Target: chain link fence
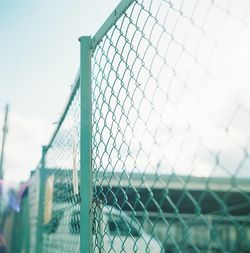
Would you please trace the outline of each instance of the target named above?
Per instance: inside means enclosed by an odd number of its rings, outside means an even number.
[[[181,253],[202,252],[214,253],[225,252],[250,253],[250,158],[250,105],[249,101],[250,87],[250,45],[250,1],[238,0],[177,0],[173,1],[157,0],[123,0],[110,16],[91,41],[91,105],[84,104],[86,94],[82,94],[82,86],[86,84],[81,79],[87,72],[78,74],[68,103],[49,144],[44,151],[39,168],[32,177],[29,193],[29,207],[30,235],[29,252],[81,252],[87,240],[80,229],[87,228],[86,217],[90,214],[90,235],[93,240],[91,247],[86,252],[110,253],[127,252]],[[88,177],[82,177],[83,151],[82,147],[86,144],[81,137],[85,134],[82,121],[84,117],[83,107],[91,112],[91,147],[90,188],[80,180]],[[84,213],[85,207],[90,213]]]
[[[93,137],[92,141],[94,199],[101,203],[101,217],[97,218],[97,222],[102,224],[104,228],[96,230],[99,240],[94,241],[94,251],[113,252],[250,252],[250,208],[249,153],[250,105],[247,94],[250,94],[249,77],[249,68],[250,58],[249,1],[169,1],[159,0],[147,1],[139,0],[133,2],[94,48],[92,61]]]
[[[43,219],[43,230],[41,252],[79,252],[80,242],[79,226],[80,220],[80,209],[79,204],[80,200],[79,189],[79,152],[80,134],[79,130],[80,124],[80,101],[79,82],[77,81],[70,99],[65,110],[64,115],[60,121],[56,132],[53,136],[47,149],[44,158],[44,166],[46,175],[44,185],[44,197],[42,205],[44,205]]]
[[[39,201],[39,190],[40,186],[39,179],[39,171],[35,171],[32,176],[31,179],[31,183],[30,183],[28,196],[29,200],[29,216],[30,234],[29,238],[30,236],[29,242],[30,240],[29,251],[31,253],[35,253],[36,251],[37,226],[38,216],[38,212],[41,204]]]

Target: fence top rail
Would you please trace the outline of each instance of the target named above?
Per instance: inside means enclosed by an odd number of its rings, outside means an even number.
[[[66,116],[71,104],[78,89],[80,84],[80,74],[79,70],[78,70],[72,86],[71,92],[68,99],[63,111],[63,112],[60,117],[57,123],[57,125],[47,145],[46,146],[47,148],[45,152],[46,153],[48,149],[52,144],[63,122]],[[38,163],[36,167],[37,170],[40,167],[41,163],[41,158]]]
[[[105,35],[122,15],[131,5],[136,0],[121,0],[121,1],[113,11],[104,23],[92,38],[91,45],[93,51],[95,48],[101,41]],[[45,153],[46,153],[48,149],[52,144],[66,116],[75,95],[80,84],[80,73],[78,69],[73,85],[73,87],[68,100],[61,116],[57,123],[57,125],[54,132],[51,137],[47,145],[47,149]],[[40,159],[36,168],[40,168],[41,160]]]
[[[48,149],[52,144],[63,122],[66,116],[71,104],[78,89],[80,84],[80,77],[79,70],[78,70],[74,81],[73,83],[71,92],[68,100],[67,101],[66,105],[60,118],[58,122],[57,121],[57,126],[47,146]]]
[[[118,20],[122,15],[131,5],[136,0],[121,0],[121,1],[109,16],[100,28],[93,37],[92,40],[91,45],[92,43],[92,50],[94,50],[99,43],[100,43],[103,38],[112,27]]]

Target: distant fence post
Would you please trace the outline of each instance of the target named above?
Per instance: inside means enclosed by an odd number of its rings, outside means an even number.
[[[91,36],[84,36],[79,39],[80,41],[80,92],[81,96],[80,101],[81,108],[80,117],[80,193],[81,197],[80,210],[80,252],[88,253],[92,252],[92,245],[93,241],[92,236],[92,172],[91,165],[92,161],[91,157],[92,135],[92,128],[91,85]]]
[[[46,180],[45,173],[45,155],[47,150],[47,146],[43,146],[42,149],[42,154],[41,163],[39,169],[39,196],[38,209],[37,222],[36,241],[36,253],[40,253],[42,252],[42,248],[43,224],[44,204],[45,184],[45,178]]]
[[[24,231],[22,249],[25,253],[29,253],[29,247],[30,229],[29,212],[29,199],[28,194],[23,200],[23,209],[22,222],[22,226],[24,229]]]

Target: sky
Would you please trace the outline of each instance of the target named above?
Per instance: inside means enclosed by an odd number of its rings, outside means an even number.
[[[31,169],[35,168],[41,156],[41,146],[47,144],[65,105],[67,99],[79,65],[79,43],[78,38],[83,35],[94,35],[101,25],[118,3],[118,0],[99,1],[95,0],[76,0],[72,1],[64,0],[25,0],[21,1],[13,0],[8,1],[0,0],[0,29],[1,33],[0,46],[0,125],[2,129],[4,109],[6,102],[10,106],[8,127],[9,129],[6,141],[4,171],[6,180],[16,182],[27,179]],[[0,132],[0,139],[2,139],[2,132]]]
[[[148,18],[149,11],[142,12],[140,4],[134,8],[132,18],[143,31],[152,44],[156,46],[160,53],[164,52],[165,62],[153,51],[148,50],[148,40],[141,40],[142,35],[135,26],[128,26],[127,42],[123,42],[119,32],[112,35],[114,40],[119,37],[117,52],[128,53],[128,43],[138,45],[136,56],[131,49],[127,62],[137,76],[136,82],[140,84],[139,94],[133,98],[134,109],[141,107],[139,114],[135,109],[134,118],[130,115],[130,121],[135,123],[132,132],[122,133],[136,159],[137,166],[154,173],[156,168],[165,173],[191,174],[197,176],[230,176],[249,177],[249,165],[250,139],[249,135],[250,119],[249,87],[250,77],[249,71],[250,59],[250,18],[248,2],[243,0],[236,4],[232,1],[213,2],[209,0],[188,2],[175,0],[173,7],[164,1],[154,1],[155,6],[145,1],[145,9],[150,8],[151,14],[157,16],[159,22],[166,22],[168,28],[161,37],[162,26],[157,26],[154,19]],[[41,156],[41,146],[47,144],[56,126],[68,97],[79,66],[79,37],[83,35],[94,35],[107,17],[120,1],[116,0],[102,2],[96,0],[90,1],[42,0],[6,1],[0,0],[0,120],[2,124],[5,103],[10,103],[9,126],[5,156],[5,179],[14,182],[27,179],[31,169],[35,168]],[[120,60],[118,65],[119,53],[114,57],[114,53],[106,44],[107,57],[114,60],[115,67],[120,66],[117,71],[124,78],[117,88],[112,88],[115,95],[113,108],[127,99],[126,91],[120,92],[124,87],[123,83],[129,84],[131,75],[123,75],[126,68]],[[101,86],[97,90],[96,98],[105,93],[107,85],[115,85],[118,75],[111,75],[111,66],[102,70],[109,79],[105,80],[99,75]],[[107,157],[102,162],[108,164],[111,157],[113,162],[120,158],[115,152],[108,156],[106,151],[120,145],[115,139],[114,144],[104,145],[103,150],[98,145],[98,152],[106,153]],[[98,142],[107,144],[110,136],[115,135],[114,131],[105,133]],[[133,60],[139,55],[150,67],[151,74],[146,68],[141,72],[142,66],[140,61]],[[128,161],[126,168],[134,170],[135,160]],[[127,110],[127,116],[132,108],[123,106],[121,113]],[[126,22],[132,21],[123,21],[123,33],[127,32]],[[157,77],[158,83],[154,82],[150,75]],[[126,128],[126,123],[116,129]],[[142,147],[144,152],[136,154]],[[97,103],[104,103],[104,97]],[[117,111],[113,110],[114,115],[118,117]],[[159,2],[165,3],[159,8]],[[182,7],[182,16],[178,11]],[[128,151],[124,149],[124,158]],[[110,112],[103,109],[103,114]],[[131,93],[134,85],[130,85]],[[100,124],[97,129],[104,127]],[[152,96],[155,90],[157,95]]]
[[[94,113],[93,135],[95,142],[92,153],[95,171],[105,170],[143,173],[189,175],[200,177],[227,177],[237,178],[250,177],[249,163],[250,141],[249,135],[250,123],[250,105],[249,101],[250,87],[250,56],[249,1],[234,2],[230,1],[173,1],[155,1],[143,1],[144,7],[143,12],[139,5],[127,12],[128,19],[123,19],[116,24],[117,29],[110,32],[109,39],[116,45],[115,50],[111,48],[112,43],[103,43],[102,50],[96,51],[93,74],[96,78],[94,82],[94,98],[93,108],[101,108]],[[104,55],[113,61],[108,62],[100,60]],[[119,35],[126,34],[126,39]],[[131,44],[135,51],[131,50]]]

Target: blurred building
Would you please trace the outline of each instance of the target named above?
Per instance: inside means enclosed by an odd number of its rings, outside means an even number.
[[[123,173],[99,172],[99,174],[94,176],[99,179],[94,187],[94,199],[101,200],[103,204],[115,206],[121,209],[130,216],[133,216],[141,223],[144,230],[158,238],[164,246],[166,252],[172,253],[179,252],[207,252],[211,253],[224,252],[233,252],[242,253],[250,252],[250,200],[250,185],[248,179],[226,178],[205,178],[186,176],[169,175],[141,174],[135,173],[131,174]],[[71,202],[70,198],[73,194],[73,187],[71,183],[71,170],[49,170],[49,174],[54,174],[55,178],[53,191],[54,196],[55,206],[61,206],[62,204]],[[67,178],[67,182],[63,179]],[[101,186],[97,183],[100,182]]]

